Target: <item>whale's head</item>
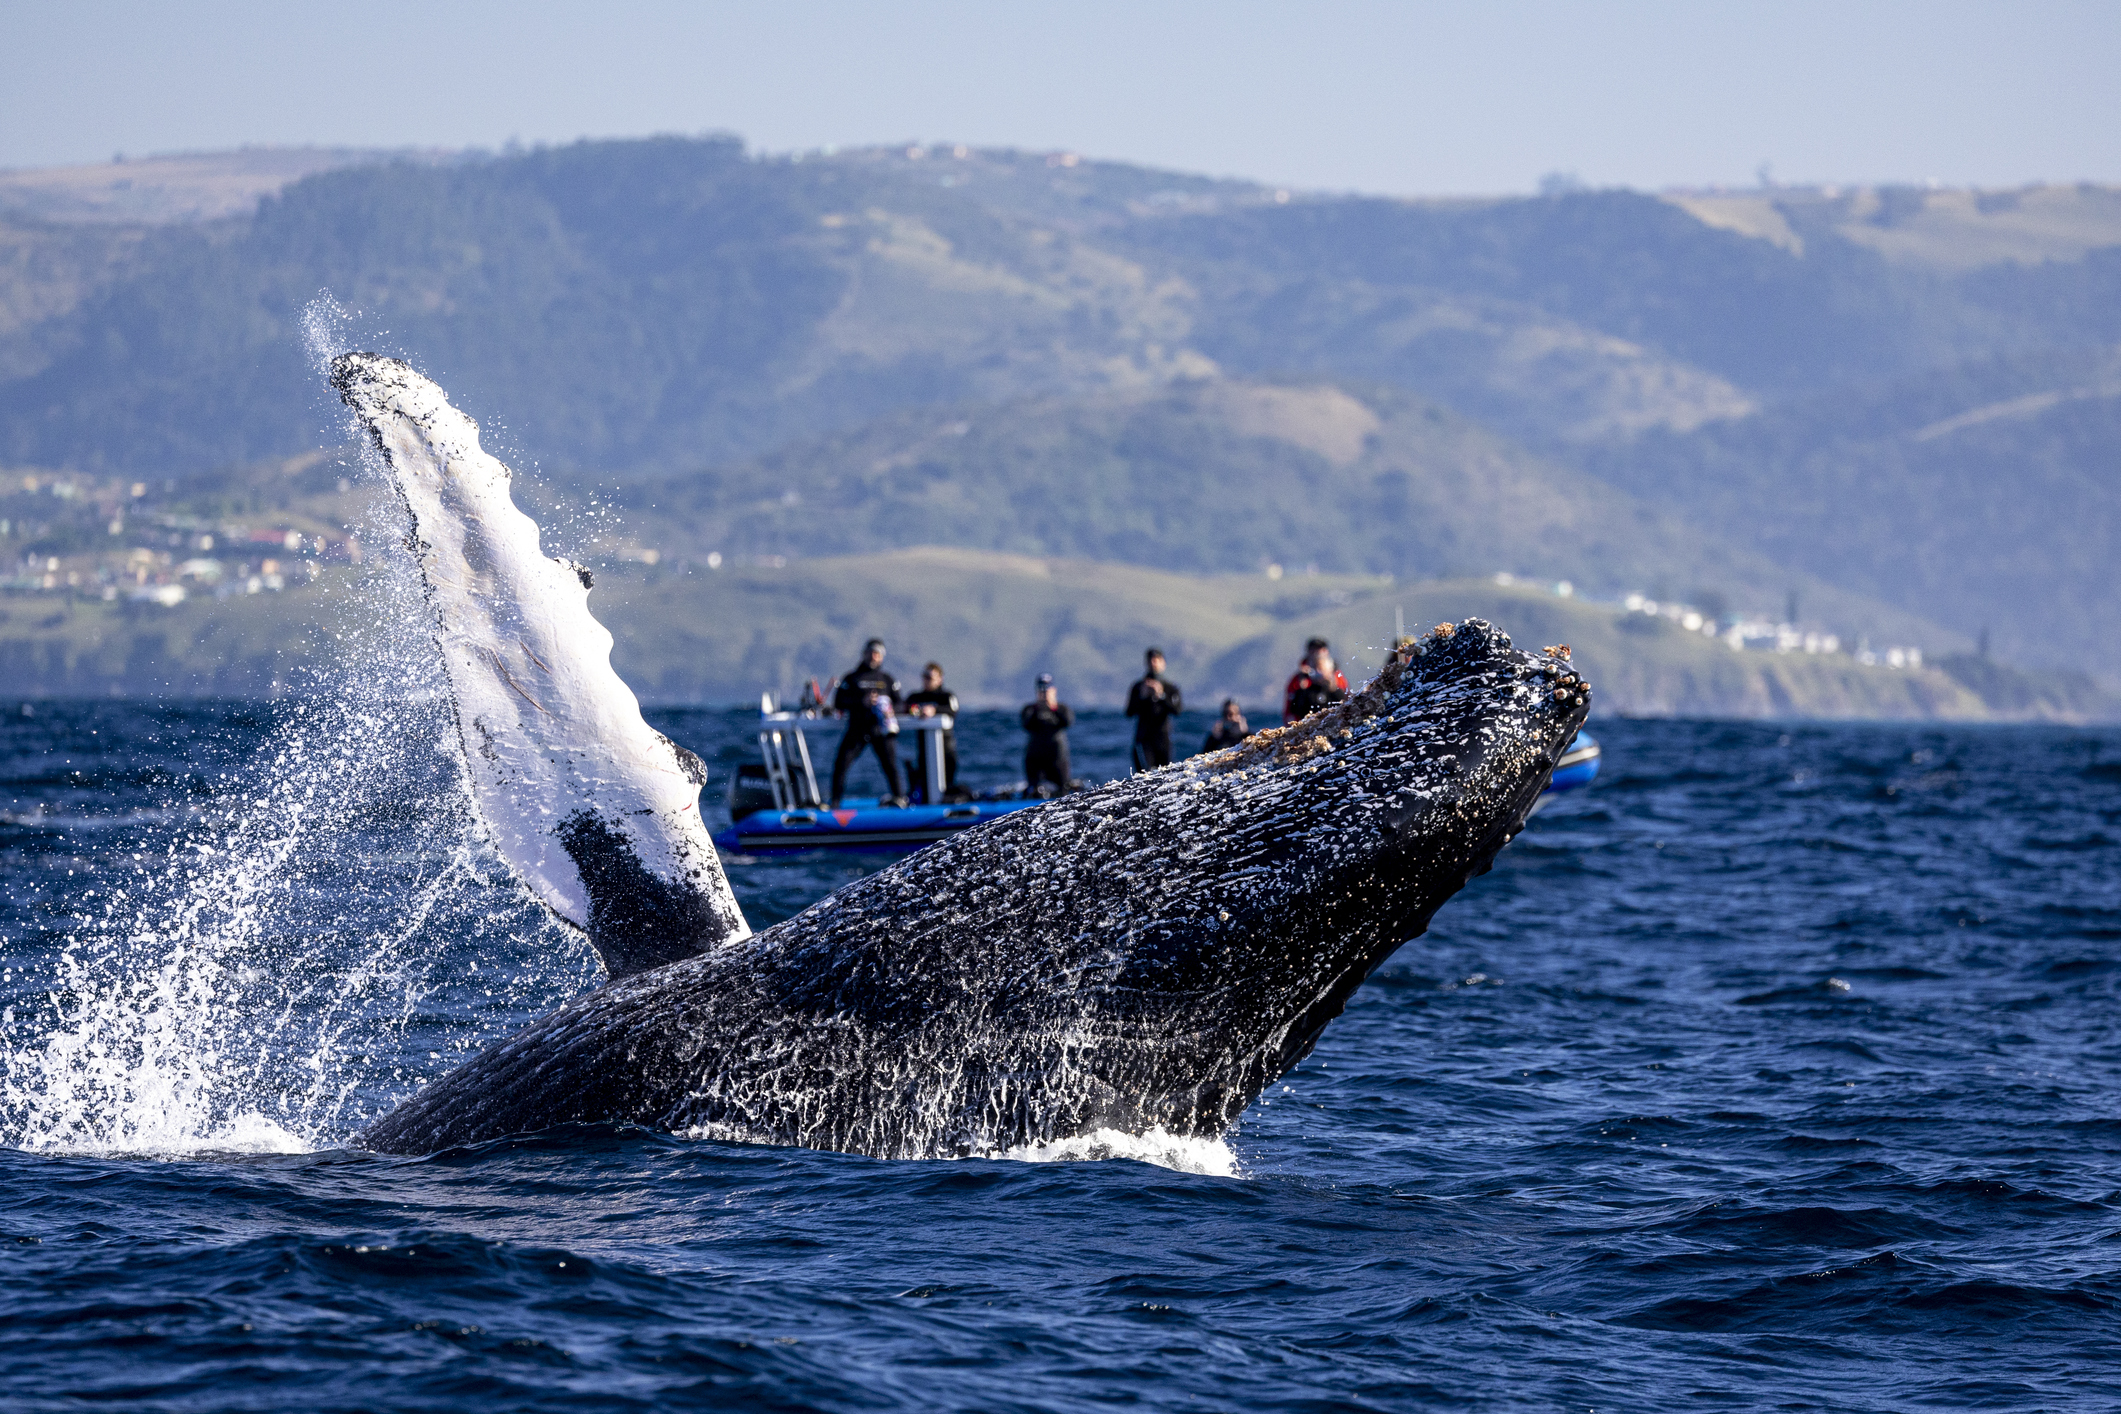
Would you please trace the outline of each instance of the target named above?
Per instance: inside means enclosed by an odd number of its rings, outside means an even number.
[[[1444,626],[1396,650],[1384,670],[1348,701],[1234,747],[1154,774],[1139,806],[1191,824],[1191,838],[1153,888],[1153,917],[1138,920],[1118,996],[1162,1003],[1172,1084],[1158,1108],[1163,1122],[1209,1131],[1229,1121],[1262,1087],[1303,1057],[1362,980],[1404,943],[1424,932],[1437,908],[1489,865],[1524,823],[1588,710],[1589,691],[1563,648],[1521,651],[1499,630],[1478,619]]]
[[[1335,902],[1345,932],[1395,945],[1418,933],[1436,904],[1486,868],[1521,827],[1588,711],[1589,691],[1563,646],[1527,653],[1487,622],[1471,618],[1397,647],[1382,671],[1349,700],[1200,761],[1202,774],[1247,777],[1290,800],[1290,810],[1261,816],[1279,838],[1286,888]]]

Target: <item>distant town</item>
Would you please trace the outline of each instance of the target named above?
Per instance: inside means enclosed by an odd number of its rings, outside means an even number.
[[[282,518],[258,522],[218,519],[153,506],[148,482],[29,472],[5,475],[0,487],[0,592],[139,602],[172,608],[199,594],[219,598],[246,593],[275,592],[315,579],[323,562],[359,564],[363,553],[356,537],[304,517],[299,525]]]

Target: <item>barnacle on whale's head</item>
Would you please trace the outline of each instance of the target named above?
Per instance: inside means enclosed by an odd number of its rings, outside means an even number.
[[[1439,624],[1429,634],[1395,649],[1375,676],[1344,702],[1319,710],[1297,722],[1260,731],[1238,745],[1206,758],[1213,770],[1242,769],[1270,761],[1281,765],[1308,760],[1334,750],[1367,724],[1413,709],[1417,698],[1429,698],[1454,685],[1468,692],[1502,689],[1508,683],[1548,682],[1547,705],[1567,714],[1589,700],[1582,679],[1567,666],[1567,646],[1534,655],[1514,650],[1509,636],[1479,618],[1455,624]]]

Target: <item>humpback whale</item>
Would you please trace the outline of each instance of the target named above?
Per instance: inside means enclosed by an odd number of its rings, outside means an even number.
[[[984,1153],[1111,1130],[1214,1136],[1308,1052],[1357,987],[1514,837],[1588,710],[1589,690],[1561,648],[1527,653],[1482,620],[1443,625],[1396,650],[1380,674],[1344,703],[1231,748],[1040,805],[970,829],[846,887],[778,926],[750,934],[697,819],[698,763],[650,730],[609,663],[610,638],[587,612],[588,574],[538,552],[536,528],[509,500],[507,468],[478,448],[476,427],[432,383],[396,359],[354,352],[333,360],[331,379],[377,446],[412,521],[411,543],[436,617],[476,809],[522,883],[597,946],[610,980],[470,1059],[369,1126],[359,1141],[382,1152],[428,1152],[573,1121],[637,1123],[677,1132],[914,1159]]]

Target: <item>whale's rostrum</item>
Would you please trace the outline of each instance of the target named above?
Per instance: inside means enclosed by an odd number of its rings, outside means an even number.
[[[1358,985],[1516,834],[1588,708],[1588,690],[1559,651],[1527,654],[1481,620],[1443,626],[1405,648],[1352,700],[1229,749],[1013,813],[918,852],[749,937],[720,873],[663,808],[629,816],[612,782],[646,802],[658,746],[608,665],[609,637],[590,619],[578,578],[535,553],[535,527],[507,504],[506,475],[433,385],[392,359],[349,354],[334,362],[334,381],[377,438],[411,510],[469,759],[482,750],[493,704],[542,692],[552,697],[503,717],[529,765],[472,769],[482,815],[557,824],[496,837],[531,889],[562,913],[585,897],[594,937],[602,871],[568,844],[566,821],[592,818],[615,840],[596,839],[651,904],[626,912],[629,958],[650,957],[659,917],[684,934],[675,962],[611,967],[615,979],[477,1055],[370,1126],[361,1142],[387,1152],[424,1152],[574,1121],[634,1123],[726,1138],[911,1157],[988,1153],[1111,1130],[1212,1136],[1302,1058]],[[503,522],[521,520],[506,573],[484,571],[490,531],[453,520]],[[497,641],[540,618],[534,663]],[[542,842],[549,837],[577,869],[566,876]],[[664,833],[625,834],[639,818]],[[565,613],[544,607],[566,588]]]
[[[698,811],[703,763],[645,724],[635,697],[609,664],[612,639],[586,608],[591,576],[580,566],[542,554],[537,525],[511,501],[509,469],[480,447],[476,422],[450,405],[441,388],[400,361],[369,353],[347,353],[331,362],[330,380],[372,438],[410,520],[408,539],[434,619],[475,809],[496,847],[516,875],[557,917],[587,932],[613,978],[739,941],[749,933]]]

